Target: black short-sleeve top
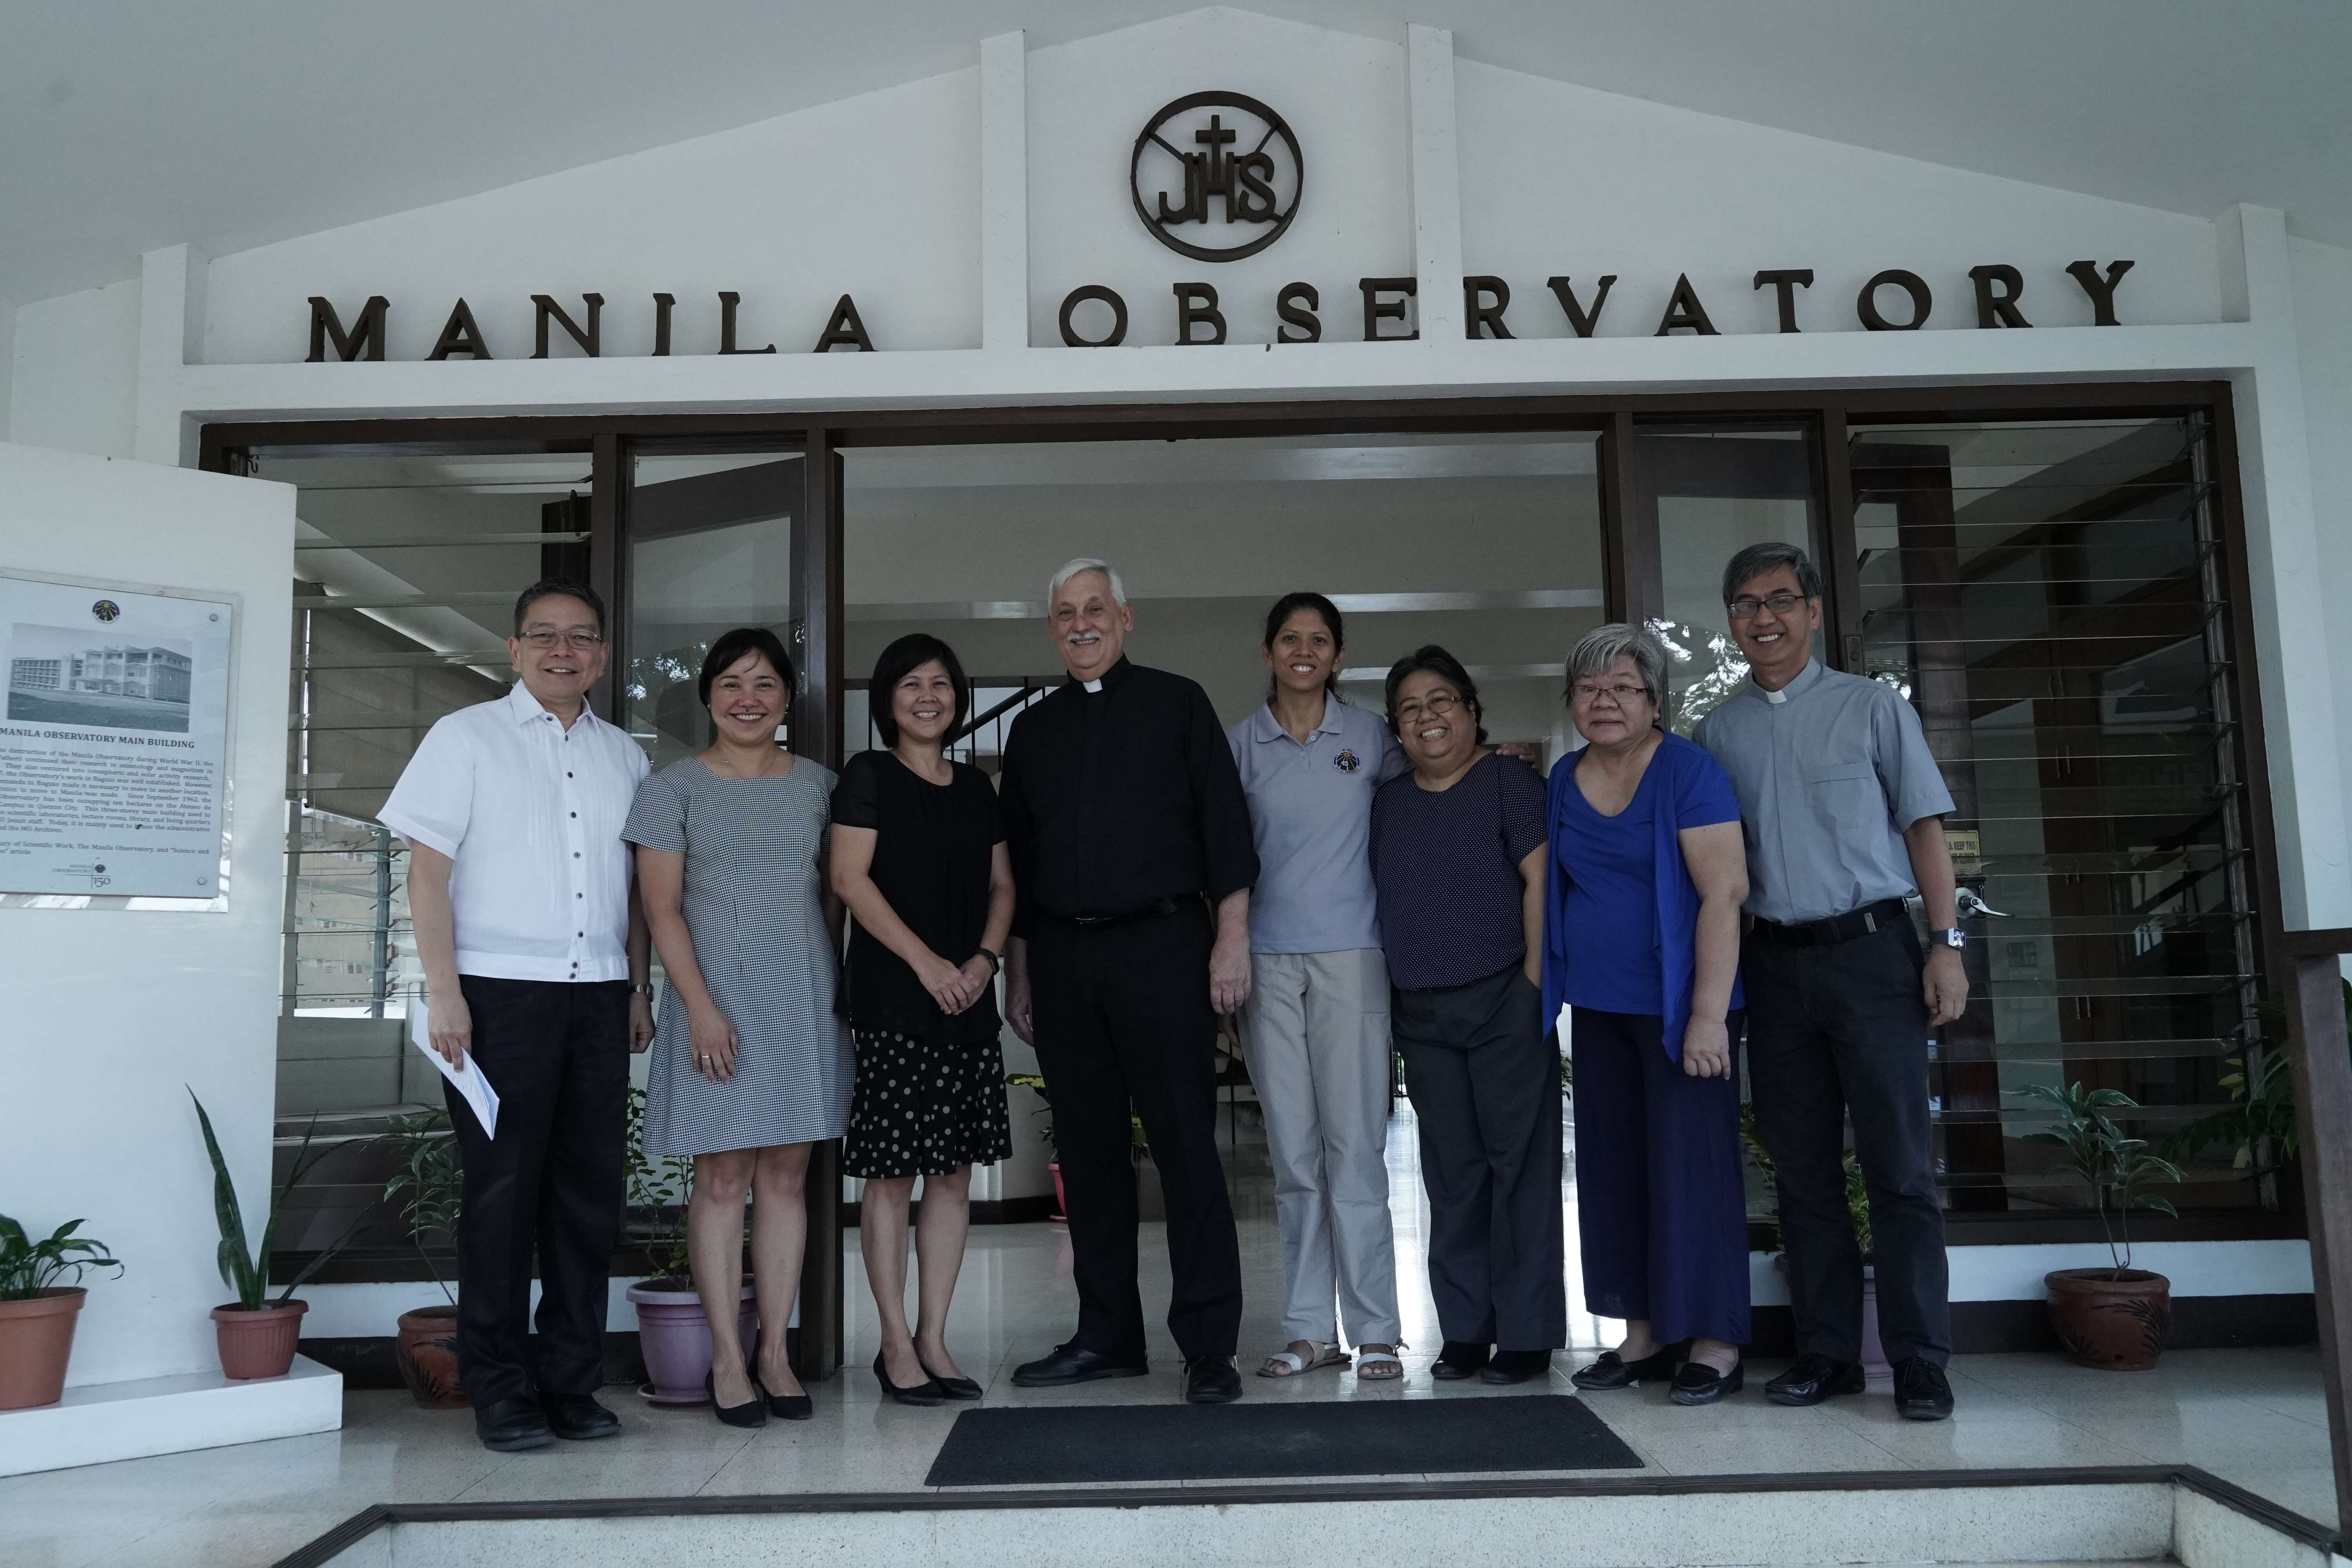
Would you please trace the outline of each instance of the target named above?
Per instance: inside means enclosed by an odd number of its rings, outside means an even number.
[[[1468,984],[1523,960],[1526,951],[1521,860],[1546,842],[1546,784],[1527,763],[1497,752],[1478,760],[1444,792],[1425,791],[1409,771],[1379,788],[1372,803],[1370,851],[1378,917],[1391,981],[1403,989],[1434,989]]]
[[[869,875],[894,912],[939,956],[959,965],[977,952],[985,931],[992,848],[1004,838],[995,790],[984,773],[957,762],[945,786],[922,779],[887,751],[866,751],[848,760],[833,795],[832,820],[835,825],[873,829],[877,836]],[[848,1000],[852,1026],[965,1040],[993,1039],[1001,1021],[992,987],[971,1007],[952,1018],[944,1016],[907,963],[862,927],[853,931],[848,955]]]

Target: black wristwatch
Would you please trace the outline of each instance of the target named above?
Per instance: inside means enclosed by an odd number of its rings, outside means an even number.
[[[984,957],[991,962],[992,973],[1002,973],[1003,960],[1001,954],[983,946],[977,949],[975,955]]]

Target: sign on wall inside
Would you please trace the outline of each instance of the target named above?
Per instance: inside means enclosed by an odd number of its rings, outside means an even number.
[[[232,602],[0,575],[0,664],[8,678],[0,715],[0,893],[96,895],[208,900],[224,909],[224,802],[235,606]]]

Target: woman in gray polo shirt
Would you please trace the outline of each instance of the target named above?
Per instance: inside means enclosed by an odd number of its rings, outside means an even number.
[[[1287,594],[1268,612],[1262,651],[1273,677],[1267,703],[1227,731],[1250,809],[1260,874],[1251,900],[1252,991],[1240,1016],[1244,1055],[1264,1113],[1273,1164],[1286,1286],[1283,1331],[1288,1343],[1259,1366],[1261,1376],[1280,1377],[1350,1363],[1339,1339],[1342,1316],[1360,1380],[1396,1379],[1399,1325],[1384,1154],[1390,1093],[1389,980],[1378,933],[1368,847],[1371,801],[1377,786],[1408,769],[1401,749],[1380,717],[1339,700],[1335,685],[1345,650],[1340,613],[1323,595]]]

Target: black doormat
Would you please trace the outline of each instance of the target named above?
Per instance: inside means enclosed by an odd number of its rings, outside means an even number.
[[[1173,1404],[978,1408],[961,1412],[925,1479],[929,1486],[994,1486],[1110,1481],[1140,1482],[1246,1478],[1303,1478],[1433,1472],[1641,1468],[1643,1462],[1579,1399],[1561,1394],[1350,1402],[1281,1401],[1213,1407]]]

